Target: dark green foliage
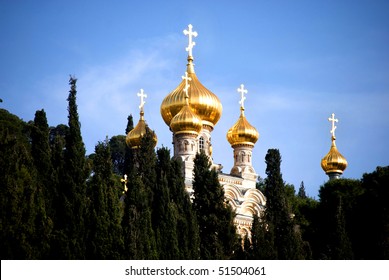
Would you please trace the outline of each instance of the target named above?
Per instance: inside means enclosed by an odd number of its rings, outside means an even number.
[[[52,232],[53,222],[52,217],[56,214],[53,210],[53,195],[55,191],[53,183],[53,169],[51,161],[51,151],[49,141],[49,129],[45,112],[42,110],[40,111],[36,111],[34,122],[31,129],[31,152],[34,164],[37,172],[36,183],[36,203],[35,208],[37,212],[35,220],[36,225],[35,236],[37,246],[39,246],[41,255],[40,258],[49,257],[51,230]]]
[[[389,166],[384,167],[377,167],[375,171],[371,173],[362,175],[362,188],[364,192],[362,196],[360,196],[355,211],[356,212],[355,216],[359,221],[363,221],[363,227],[359,224],[358,228],[353,229],[353,240],[355,244],[354,254],[357,259],[389,259],[389,205],[388,201],[389,195]]]
[[[127,174],[127,175],[131,173],[132,172],[134,168],[133,163],[134,165],[134,159],[133,150],[129,147],[126,144],[125,149],[124,166],[122,172],[123,172],[122,175]],[[134,128],[132,115],[129,115],[127,119],[128,122],[127,123],[126,129],[125,131],[126,135]]]
[[[301,183],[298,193],[298,197],[303,198],[303,199],[307,198],[307,196],[305,190],[304,182],[301,182]]]
[[[86,181],[88,177],[88,171],[86,167],[85,148],[81,134],[81,127],[77,110],[76,97],[77,93],[76,88],[76,79],[71,76],[69,83],[71,87],[68,98],[68,124],[69,130],[65,137],[64,163],[58,173],[59,186],[58,195],[60,204],[57,210],[57,218],[68,223],[64,224],[56,223],[56,249],[53,258],[76,259],[81,259],[85,258],[85,218],[86,210],[89,206],[86,197]]]
[[[171,182],[169,184],[171,192],[171,199],[176,203],[179,214],[177,222],[177,233],[180,251],[180,259],[200,259],[200,244],[199,229],[195,211],[189,197],[189,195],[185,188],[184,181],[181,171],[182,169],[181,162],[177,161],[172,161],[172,165],[171,174],[167,177]]]
[[[301,238],[296,230],[296,229],[293,219],[292,220],[293,215],[290,203],[290,199],[293,195],[293,191],[289,191],[290,187],[285,186],[282,177],[280,168],[281,164],[281,155],[277,149],[269,149],[265,158],[267,166],[266,171],[267,177],[265,180],[265,195],[267,199],[266,210],[264,217],[264,220],[268,228],[265,239],[267,240],[268,246],[266,254],[271,259],[300,259],[304,258]]]
[[[154,234],[151,223],[151,213],[147,195],[149,193],[146,189],[146,187],[139,176],[129,176],[130,181],[124,202],[124,214],[122,222],[124,241],[124,252],[123,257],[126,259],[156,259],[157,257],[156,244],[155,243]]]
[[[244,248],[247,254],[246,259],[274,259],[274,253],[273,246],[274,248],[273,240],[270,240],[267,235],[267,226],[264,221],[260,219],[257,215],[254,215],[253,220],[251,231],[251,240],[250,244],[245,238]]]
[[[120,223],[121,219],[121,206],[119,200],[121,190],[115,186],[116,182],[112,171],[112,166],[110,146],[105,142],[99,142],[95,148],[95,155],[93,159],[93,175],[89,182],[89,192],[90,206],[88,210],[87,222],[86,223],[87,236],[86,240],[87,244],[87,249],[86,258],[91,259],[120,259],[123,248],[122,236]]]
[[[168,176],[171,174],[171,160],[169,151],[165,149],[159,149],[157,152],[158,157],[157,168],[157,178],[158,182],[153,191],[154,193],[152,222],[156,237],[156,241],[159,254],[159,259],[180,259],[180,250],[178,245],[177,228],[177,222],[179,214],[177,206],[171,199],[169,188]]]
[[[368,251],[363,253],[365,259],[389,259],[389,204],[387,200],[389,197],[389,166],[384,167],[377,167],[373,173],[363,175],[362,182],[362,186],[365,191],[365,195],[359,205],[370,205],[369,209],[365,212],[366,217],[370,217],[370,220],[367,221],[365,231],[367,235],[365,237],[369,236],[369,243],[372,245],[368,247]],[[370,231],[366,230],[370,228]]]
[[[113,165],[113,172],[118,175],[120,176],[124,175],[125,158],[127,145],[126,144],[126,136],[122,135],[117,135],[119,136],[114,136],[109,140],[109,144],[111,152],[111,157]]]
[[[210,169],[209,159],[203,152],[196,155],[194,162],[194,176],[193,185],[194,195],[193,206],[196,213],[199,226],[200,244],[200,257],[203,259],[226,259],[231,258],[233,250],[237,242],[236,230],[233,223],[234,215],[229,205],[225,202],[223,189],[219,183],[216,171]]]
[[[34,238],[35,233],[36,197],[36,188],[35,173],[27,136],[23,133],[26,129],[26,124],[15,116],[0,108],[0,211],[0,249],[1,259],[32,259],[39,258]]]
[[[358,226],[354,222],[360,223],[360,221],[354,220],[355,216],[355,207],[357,202],[363,191],[359,180],[343,179],[329,180],[319,191],[320,202],[316,219],[317,233],[316,244],[312,242],[315,252],[321,254],[313,256],[316,258],[331,259],[354,259],[353,249],[351,242],[353,238],[349,233],[354,226]]]
[[[153,192],[156,182],[156,172],[155,168],[156,160],[156,156],[154,150],[153,133],[148,129],[141,141],[141,147],[133,152],[133,155],[130,172],[128,176],[129,183],[127,192],[124,201],[124,214],[122,222],[125,248],[125,258],[134,259],[158,259],[158,254],[154,231],[152,227],[152,213],[151,206],[153,202]]]
[[[176,213],[174,218],[177,225],[171,225],[176,228],[175,238],[173,234],[172,240],[173,239],[177,238],[178,256],[170,258],[183,259],[199,259],[199,235],[197,221],[189,196],[186,190],[185,191],[184,179],[182,175],[182,169],[181,162],[170,159],[170,151],[166,148],[162,148],[157,151],[158,157],[158,164],[157,173],[160,179],[167,182],[169,198],[168,196],[169,206],[173,209],[172,213]],[[166,245],[170,242],[166,235],[165,239]],[[157,194],[154,199],[158,199]]]

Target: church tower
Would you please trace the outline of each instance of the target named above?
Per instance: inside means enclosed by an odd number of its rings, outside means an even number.
[[[254,147],[254,145],[259,138],[259,134],[255,127],[252,126],[247,120],[244,113],[245,109],[244,107],[245,95],[249,91],[245,89],[243,84],[236,90],[241,94],[240,107],[240,116],[236,123],[231,127],[227,133],[227,139],[233,149],[234,165],[230,173],[232,175],[238,176],[246,179],[246,184],[256,187],[255,186],[258,176],[255,171],[252,165],[252,150]]]
[[[192,25],[188,25],[188,30],[184,30],[184,34],[188,35],[189,43],[186,49],[188,53],[186,73],[182,78],[182,82],[170,93],[166,96],[162,102],[160,110],[163,120],[169,127],[173,134],[174,157],[183,161],[183,171],[187,188],[191,189],[193,176],[193,160],[197,152],[203,151],[212,159],[212,152],[211,133],[214,127],[221,117],[222,111],[222,105],[218,97],[204,86],[199,80],[194,69],[194,60],[192,52],[195,43],[192,38],[197,36],[197,32],[192,30]]]
[[[234,164],[229,174],[219,173],[219,182],[223,187],[225,192],[225,196],[228,202],[234,210],[236,214],[234,222],[237,228],[238,233],[242,236],[247,236],[251,239],[251,228],[254,215],[261,217],[266,205],[266,199],[262,193],[256,188],[256,184],[258,177],[252,165],[252,151],[256,142],[259,138],[259,132],[248,121],[245,116],[245,111],[244,102],[246,98],[244,95],[248,93],[243,84],[236,90],[241,94],[240,105],[240,115],[237,121],[227,132],[227,139],[233,150],[233,154]]]
[[[321,161],[321,166],[322,168],[329,177],[330,180],[337,179],[342,175],[347,166],[347,162],[346,160],[340,153],[337,149],[335,141],[336,139],[335,134],[335,130],[337,127],[335,126],[335,122],[338,122],[338,119],[335,119],[335,114],[333,113],[330,118],[327,119],[332,123],[332,128],[330,132],[331,134],[331,140],[332,142],[330,150],[326,155]]]

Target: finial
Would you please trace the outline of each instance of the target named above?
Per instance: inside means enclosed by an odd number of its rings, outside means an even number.
[[[189,42],[187,47],[186,50],[188,52],[188,56],[191,57],[192,57],[192,50],[195,45],[195,43],[192,39],[192,37],[197,37],[198,33],[196,31],[192,31],[193,26],[190,23],[188,26],[188,30],[185,30],[183,31],[184,35],[188,35]]]
[[[335,126],[335,122],[338,122],[338,119],[335,119],[335,115],[333,112],[330,118],[328,118],[328,122],[329,120],[332,124],[332,127],[330,132],[332,135],[332,140],[335,140],[336,139],[335,135],[335,131],[337,127]]]
[[[239,86],[241,87],[236,90],[241,94],[241,101],[240,99],[239,104],[241,104],[241,111],[244,111],[244,101],[246,98],[244,95],[248,93],[248,90],[244,88],[244,85],[242,84]]]
[[[188,104],[189,95],[188,90],[190,86],[188,82],[189,81],[193,80],[188,76],[188,72],[185,72],[185,76],[182,76],[182,79],[185,80],[185,85],[184,89],[186,101]]]

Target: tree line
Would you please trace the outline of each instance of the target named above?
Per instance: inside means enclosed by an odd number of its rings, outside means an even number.
[[[267,177],[257,183],[257,188],[263,192],[267,199],[266,210],[260,217],[254,217],[250,238],[238,236],[233,222],[234,213],[224,197],[224,192],[218,181],[218,173],[211,169],[207,156],[203,153],[197,155],[194,163],[193,198],[186,192],[180,162],[172,159],[167,148],[154,149],[153,134],[149,128],[143,138],[139,149],[134,150],[126,147],[124,135],[118,135],[97,143],[94,153],[87,155],[82,138],[76,99],[77,95],[76,79],[70,76],[68,102],[68,124],[49,127],[44,109],[36,111],[34,121],[25,122],[5,109],[0,109],[0,247],[1,259],[389,259],[389,213],[387,199],[389,195],[389,167],[379,167],[372,173],[363,175],[360,180],[340,179],[327,182],[320,188],[318,200],[306,196],[303,181],[296,195],[294,187],[283,181],[281,170],[281,155],[278,149],[269,149],[265,158]],[[131,114],[125,130],[126,135],[134,126]],[[128,178],[122,183],[124,173]]]

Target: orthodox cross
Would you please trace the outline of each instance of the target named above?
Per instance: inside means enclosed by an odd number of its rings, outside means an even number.
[[[188,30],[185,30],[183,31],[184,35],[188,35],[189,40],[188,47],[187,46],[186,51],[188,51],[188,55],[191,56],[192,56],[192,50],[195,45],[195,43],[192,39],[192,37],[197,37],[198,33],[196,31],[192,31],[193,26],[190,23],[188,26]]]
[[[240,87],[240,88],[237,89],[237,90],[241,95],[241,101],[240,99],[239,104],[241,104],[241,109],[244,109],[244,100],[247,98],[243,95],[248,93],[248,90],[246,89],[244,89],[244,85],[242,83]]]
[[[127,184],[128,180],[127,179],[128,177],[125,173],[124,175],[124,179],[121,179],[121,182],[124,183],[124,189],[126,193],[128,189],[127,187]]]
[[[187,72],[185,72],[185,76],[182,76],[182,79],[185,80],[185,85],[184,92],[186,93],[185,97],[188,98],[189,98],[188,92],[188,88],[191,86],[188,84],[188,80],[189,81],[193,80],[189,77]]]
[[[331,133],[333,138],[335,139],[335,130],[337,127],[335,126],[335,122],[338,122],[338,119],[335,119],[335,115],[333,112],[330,118],[327,119],[332,123],[332,128],[330,132]]]
[[[140,93],[137,93],[137,95],[141,98],[141,102],[139,106],[139,110],[140,108],[142,112],[143,110],[144,104],[147,103],[143,100],[148,97],[147,96],[146,94],[145,94],[143,89],[140,89]]]

